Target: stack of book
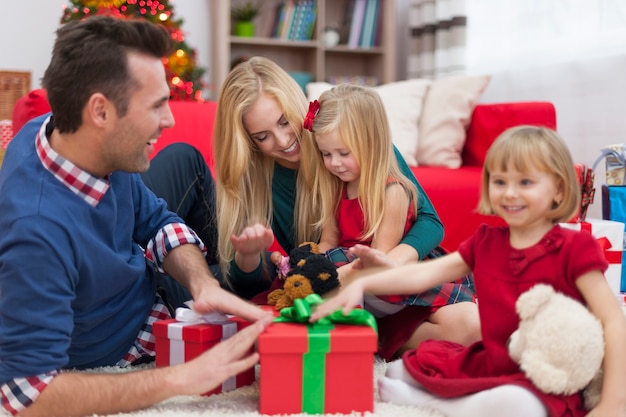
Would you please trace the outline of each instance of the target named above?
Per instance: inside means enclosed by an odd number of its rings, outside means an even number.
[[[271,37],[286,40],[312,40],[317,14],[317,2],[314,0],[286,0],[276,7],[274,27]]]
[[[379,45],[382,18],[381,17],[382,0],[350,0],[347,4],[344,17],[349,23],[349,32],[347,41],[347,45],[352,48],[368,48]]]

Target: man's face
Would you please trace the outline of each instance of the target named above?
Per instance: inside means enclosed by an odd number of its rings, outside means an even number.
[[[140,84],[137,88],[130,92],[130,99],[127,113],[122,117],[116,114],[116,119],[106,137],[106,151],[112,171],[143,172],[149,168],[150,162],[149,156],[154,151],[154,144],[161,135],[162,129],[171,127],[175,124],[169,105],[169,88],[166,80],[164,67],[160,59],[134,52],[130,52],[128,58],[130,75]]]

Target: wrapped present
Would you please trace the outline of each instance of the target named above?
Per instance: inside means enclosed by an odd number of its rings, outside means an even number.
[[[610,220],[588,219],[586,221],[577,223],[560,223],[561,227],[577,230],[583,230],[591,233],[598,241],[609,264],[607,271],[605,272],[605,276],[612,290],[617,297],[620,293],[622,270],[623,247],[624,231],[624,223]]]
[[[260,357],[260,397],[259,414],[287,414],[306,413],[311,414],[365,412],[372,412],[374,405],[374,354],[377,348],[376,320],[366,310],[356,309],[349,315],[344,315],[339,311],[315,323],[308,323],[311,307],[321,302],[321,298],[315,293],[304,298],[295,300],[293,306],[281,310],[281,315],[258,338],[258,350]]]
[[[251,323],[236,317],[230,317],[219,314],[204,316],[199,316],[189,309],[178,308],[176,314],[176,319],[171,319],[158,321],[153,324],[153,331],[156,341],[156,367],[180,364],[192,360],[221,341],[226,339]],[[210,395],[230,391],[243,386],[251,384],[255,381],[255,371],[253,367],[235,376],[228,379],[219,387],[202,395]],[[250,353],[254,353],[252,347]]]
[[[599,162],[603,159],[605,159],[606,173],[606,185],[625,185],[626,175],[626,144],[613,144],[605,147],[601,149],[601,154],[594,163],[592,167],[594,171]]]
[[[602,185],[602,215],[603,219],[626,223],[626,186],[612,186]],[[622,260],[622,268],[620,290],[626,294],[626,254],[623,253]],[[626,241],[626,232],[624,236],[624,241]]]
[[[572,223],[576,223],[585,220],[588,208],[593,202],[595,197],[594,178],[594,171],[588,166],[584,164],[575,164],[575,167],[578,180],[581,187],[581,200],[580,207],[577,213],[569,222]]]

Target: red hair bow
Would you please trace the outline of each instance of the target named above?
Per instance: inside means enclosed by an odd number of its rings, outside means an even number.
[[[308,130],[312,132],[313,130],[313,122],[315,118],[319,111],[320,107],[318,100],[313,100],[315,101],[310,102],[308,111],[303,123],[303,127]]]

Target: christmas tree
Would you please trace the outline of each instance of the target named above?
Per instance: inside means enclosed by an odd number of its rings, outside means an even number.
[[[202,85],[201,78],[205,70],[196,65],[196,52],[185,43],[184,35],[181,29],[182,19],[175,19],[173,8],[168,0],[71,0],[71,6],[64,6],[63,15],[61,19],[62,24],[73,20],[82,19],[94,15],[109,15],[119,18],[136,18],[147,19],[154,23],[165,27],[175,43],[175,49],[173,54],[164,60],[164,64],[171,91],[171,98],[175,100],[191,100],[202,101]]]

